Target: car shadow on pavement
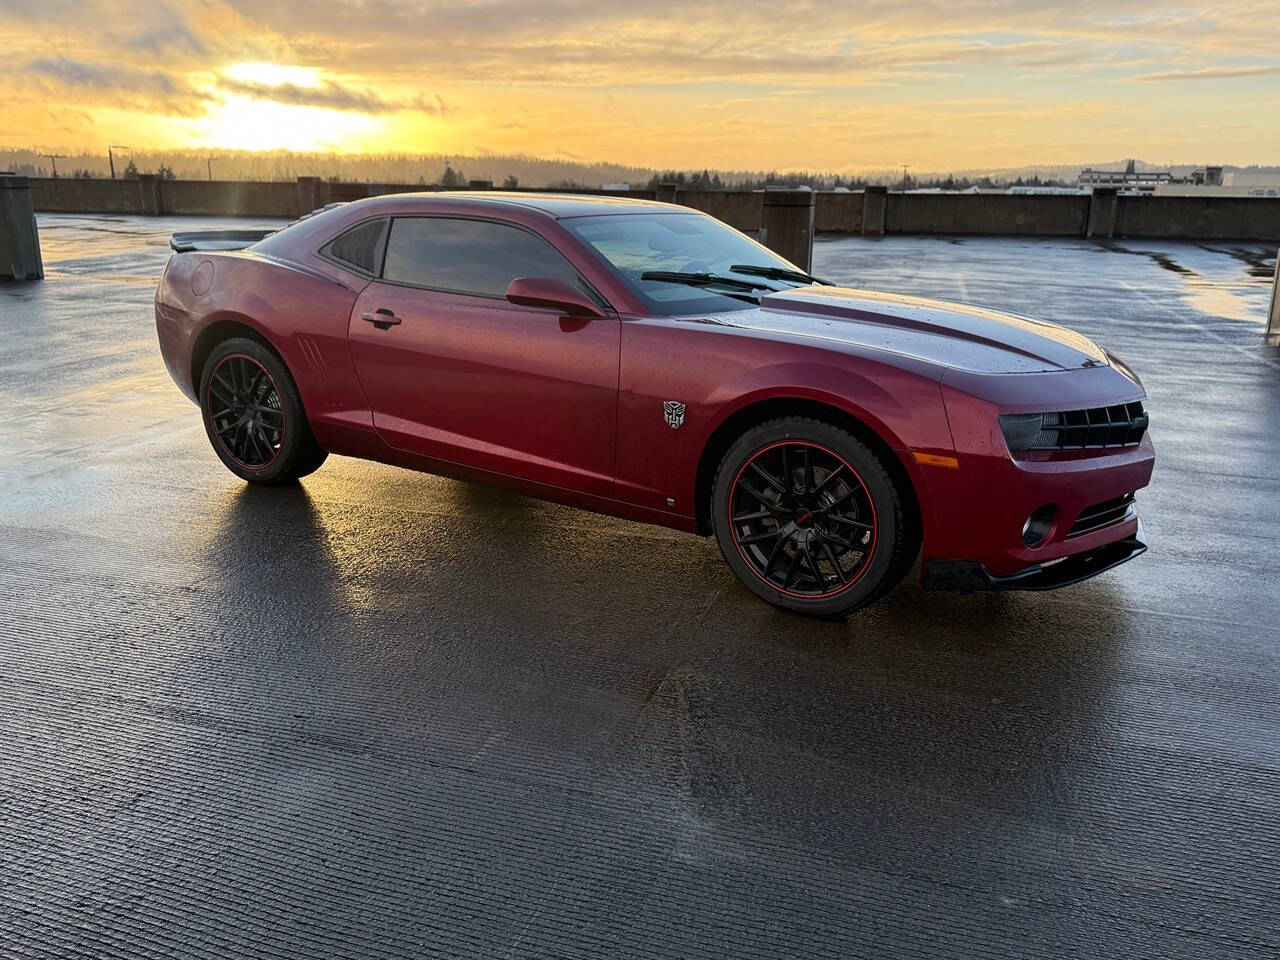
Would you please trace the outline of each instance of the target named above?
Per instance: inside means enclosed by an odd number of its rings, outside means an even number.
[[[354,495],[346,484],[240,490],[227,505],[207,563],[245,609],[268,605],[277,620],[263,639],[286,674],[307,670],[332,704],[365,702],[374,688],[401,702],[431,701],[436,723],[454,729],[439,713],[519,741],[534,737],[638,771],[701,817],[747,816],[764,794],[803,806],[807,828],[877,782],[991,809],[1035,802],[1038,817],[1068,810],[1074,790],[1104,741],[1116,685],[1124,681],[1124,648],[1130,624],[1104,584],[1085,585],[1067,602],[1045,595],[963,597],[925,592],[909,581],[879,604],[840,623],[810,620],[773,609],[749,596],[724,569],[713,542],[548,505],[508,492],[432,478],[410,478],[431,510],[406,513],[384,509],[377,480]],[[570,747],[558,741],[567,727],[583,738]],[[407,479],[396,477],[396,498],[402,497]]]

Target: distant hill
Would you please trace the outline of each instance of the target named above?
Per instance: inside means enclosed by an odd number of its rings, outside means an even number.
[[[671,173],[634,165],[515,155],[386,154],[380,155],[317,154],[285,152],[258,153],[245,151],[135,151],[116,154],[116,170],[119,177],[131,161],[138,172],[167,172],[180,179],[206,179],[211,174],[217,180],[291,180],[302,175],[349,181],[437,184],[450,168],[462,183],[469,179],[490,180],[498,187],[510,176],[522,187],[572,186],[597,187],[614,181],[642,185]],[[708,169],[682,171],[696,182],[714,178],[727,187],[766,182],[806,182],[822,188],[838,182],[896,184],[902,180],[901,169],[868,169],[856,172],[829,172]],[[989,180],[995,185],[1030,180],[1074,182],[1082,167],[1123,170],[1127,160],[1078,164],[1046,164],[1004,168],[910,169],[911,179],[918,183],[944,180],[948,177],[971,182]],[[0,149],[0,168],[32,176],[50,176],[52,164],[35,149]],[[57,159],[60,176],[85,175],[104,177],[110,175],[106,153],[85,150]],[[1191,164],[1156,164],[1136,160],[1136,170],[1170,170],[1182,174],[1197,168]],[[1280,166],[1223,166],[1228,171],[1280,172]]]

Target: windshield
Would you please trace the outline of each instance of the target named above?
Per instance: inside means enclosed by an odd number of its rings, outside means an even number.
[[[701,213],[646,213],[568,218],[559,222],[594,249],[633,289],[655,315],[679,315],[749,308],[754,296],[803,284],[799,280],[763,278],[757,273],[735,272],[732,267],[751,266],[796,271],[795,266],[739,232]],[[728,278],[737,283],[720,288],[703,280],[694,286],[671,277],[657,279],[644,274],[700,274]]]

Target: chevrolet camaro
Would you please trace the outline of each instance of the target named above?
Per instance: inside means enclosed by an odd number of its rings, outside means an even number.
[[[178,234],[156,294],[155,313],[161,350],[171,378],[199,406],[213,451],[231,471],[248,482],[277,485],[310,474],[333,452],[474,481],[498,483],[571,505],[714,537],[731,569],[753,593],[780,607],[822,616],[845,613],[875,600],[902,580],[918,557],[925,587],[960,590],[1047,589],[1090,577],[1145,551],[1133,497],[1150,479],[1154,461],[1143,387],[1132,369],[1088,339],[1061,326],[993,310],[837,286],[815,278],[741,233],[690,208],[632,199],[485,192],[389,195],[325,208],[277,231]]]

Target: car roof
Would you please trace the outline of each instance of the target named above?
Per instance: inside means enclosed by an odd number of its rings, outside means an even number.
[[[353,202],[362,207],[415,204],[420,201],[423,207],[437,205],[516,208],[538,211],[554,218],[633,213],[694,213],[689,208],[652,200],[613,195],[487,191],[443,191],[388,194]]]

